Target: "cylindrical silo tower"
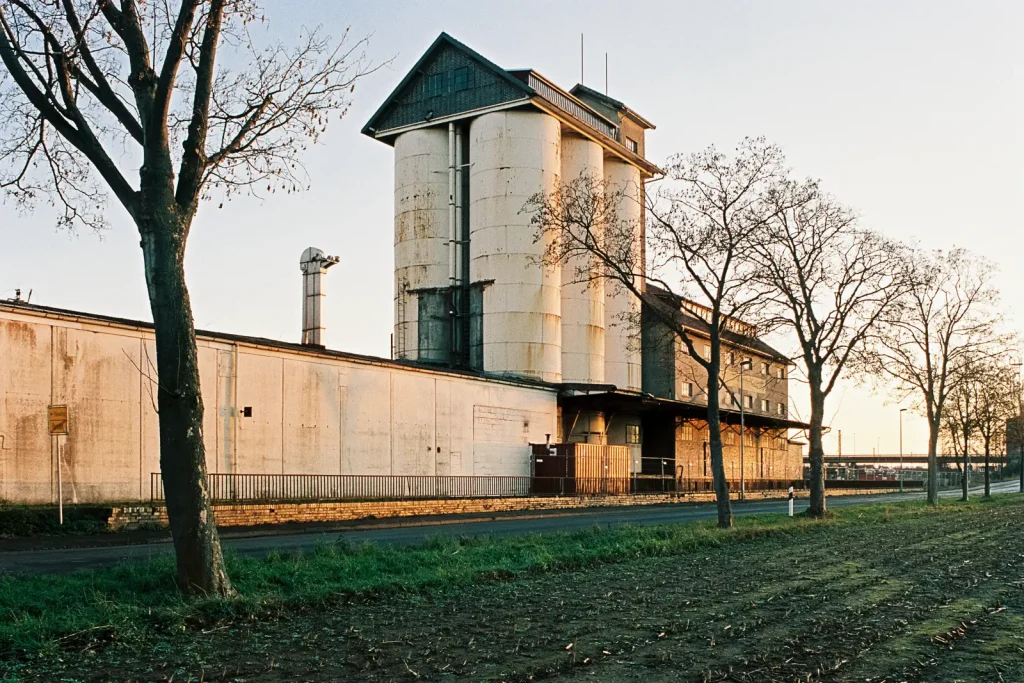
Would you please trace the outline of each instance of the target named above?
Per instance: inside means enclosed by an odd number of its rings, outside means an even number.
[[[581,282],[580,273],[595,269],[593,259],[579,254],[562,266],[561,282],[562,358],[562,377],[564,382],[601,383],[605,382],[605,286],[603,280],[597,279],[591,282]],[[566,185],[584,177],[600,183],[604,177],[603,150],[599,144],[583,137],[562,136],[561,182]]]
[[[619,283],[611,280],[605,282],[605,381],[615,385],[620,389],[641,390],[640,300]],[[636,248],[642,254],[643,227],[642,222],[642,182],[639,169],[622,161],[607,159],[604,166],[605,176],[610,192],[622,189],[623,195],[616,208],[615,214],[619,225],[628,225],[634,232]]]
[[[419,312],[416,291],[449,286],[449,137],[446,127],[411,130],[395,138],[395,313],[394,346],[395,358],[442,361],[448,352],[440,335],[422,335],[437,342],[420,350]],[[435,321],[442,332],[451,324],[442,319]]]
[[[523,206],[533,194],[553,191],[560,173],[560,124],[556,119],[541,112],[516,110],[489,113],[472,120],[470,127],[470,281],[484,284],[482,306],[482,350],[484,371],[558,382],[563,378],[561,368],[560,269],[542,264],[546,244],[534,240],[536,230]]]

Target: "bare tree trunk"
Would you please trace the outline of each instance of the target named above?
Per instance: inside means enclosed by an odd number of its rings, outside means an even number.
[[[963,469],[961,481],[962,493],[962,501],[966,503],[969,499],[969,453],[965,443],[965,448],[963,456]]]
[[[729,488],[724,468],[723,447],[720,429],[721,425],[719,410],[719,389],[717,380],[709,379],[707,384],[709,444],[714,485],[718,515],[718,527],[723,528],[731,528],[733,523]],[[714,376],[717,377],[717,371]]]
[[[938,480],[937,446],[938,446],[939,432],[941,426],[937,420],[930,420],[929,429],[928,461],[927,488],[927,503],[930,505],[938,505],[939,501]]]
[[[1020,449],[1019,466],[1019,492],[1024,494],[1024,441],[1021,441]]]
[[[990,481],[990,443],[986,439],[984,455],[984,497],[988,498],[991,496]]]
[[[185,281],[183,264],[187,223],[170,212],[156,210],[139,219],[148,289],[156,334],[160,444],[160,462],[169,522],[177,557],[177,582],[185,593],[227,597],[233,593],[224,565],[206,483],[206,468],[202,426],[204,409],[200,389],[198,359],[193,320]]]
[[[824,456],[823,442],[824,396],[820,390],[820,374],[813,369],[810,373],[811,397],[811,408],[809,438],[810,482],[810,501],[808,514],[813,517],[823,517],[826,513],[826,502],[823,460]]]

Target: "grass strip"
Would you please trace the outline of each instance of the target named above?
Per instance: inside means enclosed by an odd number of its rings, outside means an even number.
[[[272,617],[288,610],[315,609],[341,600],[465,585],[480,581],[509,580],[529,573],[573,570],[642,557],[671,556],[749,541],[755,538],[801,536],[824,525],[861,526],[906,522],[922,517],[1011,504],[1017,499],[1009,495],[969,504],[947,503],[932,509],[920,503],[885,504],[839,509],[822,521],[771,514],[736,517],[736,528],[720,531],[711,521],[500,538],[440,536],[417,546],[325,544],[308,553],[273,553],[263,559],[228,555],[228,570],[241,597],[230,599],[184,599],[175,588],[172,557],[126,562],[109,569],[81,571],[59,576],[0,575],[0,659],[16,659],[81,646],[82,641],[111,640],[130,641],[156,633],[208,628],[215,624]]]

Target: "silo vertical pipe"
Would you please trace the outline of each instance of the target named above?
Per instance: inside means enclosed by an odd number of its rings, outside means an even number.
[[[455,164],[454,185],[455,207],[455,219],[454,223],[455,239],[455,285],[463,285],[462,279],[466,245],[462,242],[462,234],[464,203],[465,199],[462,192],[463,176],[464,170],[462,165],[464,140],[462,132],[456,127],[455,132],[455,150],[454,154]]]
[[[448,173],[448,251],[449,273],[449,286],[454,288],[456,284],[456,206],[455,198],[456,186],[456,141],[455,126],[453,122],[448,123],[448,156],[449,160]]]

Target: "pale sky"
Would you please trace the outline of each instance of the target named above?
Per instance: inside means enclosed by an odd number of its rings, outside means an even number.
[[[345,3],[332,0],[289,2],[267,2],[268,31],[284,38],[317,24],[336,37],[350,24],[355,35],[374,34],[368,51],[377,62],[394,58],[393,65],[361,82],[350,114],[332,127],[306,158],[313,189],[301,195],[232,200],[222,210],[206,205],[195,222],[185,262],[196,322],[200,328],[295,341],[300,337],[300,252],[311,245],[342,258],[328,275],[325,317],[329,347],[387,357],[392,323],[392,149],[359,134],[359,129],[441,30],[447,32],[505,68],[532,67],[568,90],[580,77],[579,36],[585,33],[585,82],[604,89],[604,54],[609,53],[609,92],[658,125],[647,137],[647,156],[657,163],[673,153],[696,151],[710,144],[729,150],[741,137],[763,135],[783,147],[796,174],[821,178],[828,190],[859,211],[865,224],[895,238],[918,241],[926,247],[965,246],[1001,266],[1000,285],[1007,308],[1017,311],[1015,327],[1024,330],[1024,274],[1019,270],[1024,209],[1024,1],[866,1],[841,3],[806,0],[724,2],[654,1],[638,4],[592,0],[584,2],[396,1]],[[0,298],[13,297],[13,288],[32,289],[35,303],[149,321],[138,235],[122,210],[111,202],[111,228],[102,236],[56,232],[52,210],[43,205],[28,217],[0,205]],[[835,430],[843,430],[843,453],[898,451],[898,407],[888,402],[891,391],[874,392],[847,382],[835,392],[828,409],[834,431],[826,440],[826,451],[835,453]],[[925,452],[927,429],[920,417],[906,416],[904,452]],[[790,392],[805,416],[804,387],[793,383]]]

